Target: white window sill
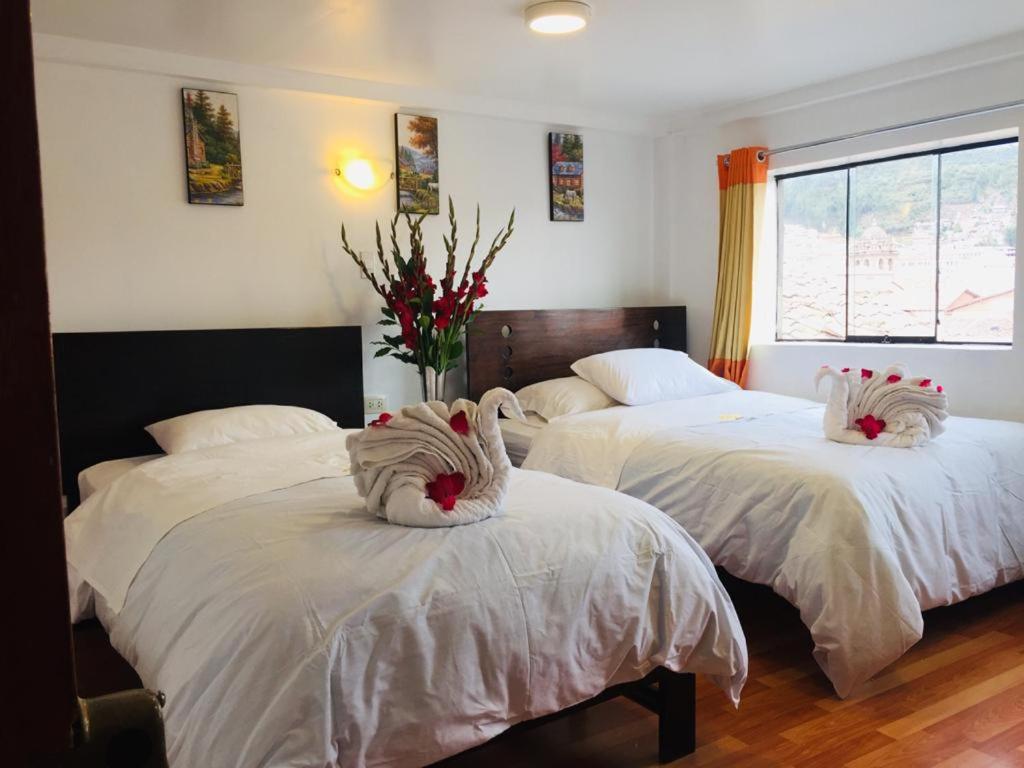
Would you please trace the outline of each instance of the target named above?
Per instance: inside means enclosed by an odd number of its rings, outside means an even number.
[[[1014,350],[1012,344],[959,344],[934,343],[930,344],[910,343],[874,343],[807,341],[769,341],[771,342],[753,343],[751,347],[786,347],[832,349],[861,349],[866,350],[889,349],[942,350],[979,352],[1010,352]]]

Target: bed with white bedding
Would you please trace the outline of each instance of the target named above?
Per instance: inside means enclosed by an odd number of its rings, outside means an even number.
[[[499,421],[499,427],[509,459],[514,467],[520,467],[528,454],[533,441],[546,424],[538,419],[524,422],[516,419],[505,418]]]
[[[77,620],[95,611],[117,650],[133,664],[145,685],[165,691],[168,744],[174,766],[335,765],[418,766],[487,740],[515,723],[613,695],[634,695],[659,713],[659,755],[678,755],[694,749],[694,671],[710,674],[735,702],[746,675],[746,647],[731,604],[706,556],[678,526],[648,506],[605,489],[589,488],[541,473],[516,472],[502,516],[458,528],[418,529],[390,525],[370,515],[354,489],[342,432],[333,424],[362,425],[362,343],[359,327],[337,327],[55,334],[54,347],[64,492],[74,506],[80,493],[87,498],[65,521],[73,614]]]
[[[621,406],[557,419],[537,434],[523,466],[621,491],[654,505],[680,523],[721,567],[743,579],[769,586],[797,607],[815,642],[814,656],[842,698],[901,655],[922,636],[922,610],[956,602],[1024,577],[1024,423],[950,417],[946,433],[923,447],[908,449],[846,445],[825,440],[822,429],[823,406],[811,401],[759,392],[731,392],[631,407]]]
[[[687,534],[658,511],[627,496],[543,474],[516,470],[503,517],[457,528],[419,529],[390,525],[368,514],[348,475],[343,432],[253,440],[166,456],[138,464],[92,494],[65,522],[74,618],[96,612],[117,650],[133,665],[146,686],[166,692],[165,720],[172,766],[336,765],[413,766],[428,763],[481,743],[520,721],[560,710],[658,668],[710,674],[735,703],[746,675],[746,645],[732,606],[709,560]]]

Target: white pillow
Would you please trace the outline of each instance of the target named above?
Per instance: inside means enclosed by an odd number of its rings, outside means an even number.
[[[265,405],[251,405],[212,410],[199,411],[169,419],[147,426],[146,430],[166,453],[170,454],[261,438],[315,433],[337,429],[337,424],[326,416],[310,409],[291,406]]]
[[[668,400],[676,400],[736,390],[738,386],[734,383],[716,376],[702,366],[694,362],[683,352],[659,348],[642,348],[612,351],[591,356],[577,361],[571,366],[572,370],[616,400],[628,405],[641,405]]]
[[[533,412],[548,421],[561,416],[602,409],[618,404],[597,387],[577,375],[538,382],[518,390],[516,395],[524,412]]]

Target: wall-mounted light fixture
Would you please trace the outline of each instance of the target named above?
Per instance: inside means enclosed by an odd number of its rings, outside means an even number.
[[[394,175],[390,163],[375,160],[359,155],[349,153],[333,171],[334,175],[353,189],[363,192],[371,191],[382,188]]]
[[[531,30],[539,33],[555,35],[571,33],[583,29],[591,18],[591,6],[582,0],[561,0],[555,1],[550,0],[543,2],[538,2],[527,6],[525,10],[525,19],[528,26]]]
[[[357,189],[367,191],[373,189],[377,186],[377,176],[371,163],[364,158],[356,158],[348,161],[342,168],[336,168],[335,173],[340,176],[348,183]]]

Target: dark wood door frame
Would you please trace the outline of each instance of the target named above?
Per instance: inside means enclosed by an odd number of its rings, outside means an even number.
[[[3,636],[5,714],[0,732],[0,750],[5,765],[33,765],[69,749],[78,710],[73,668],[63,530],[43,225],[42,201],[29,0],[6,0],[0,4],[0,69],[3,73],[4,97],[0,101],[0,130],[3,176],[0,192],[0,412],[5,426],[0,432],[0,453],[3,457],[4,513],[0,515],[1,563],[7,621]]]

